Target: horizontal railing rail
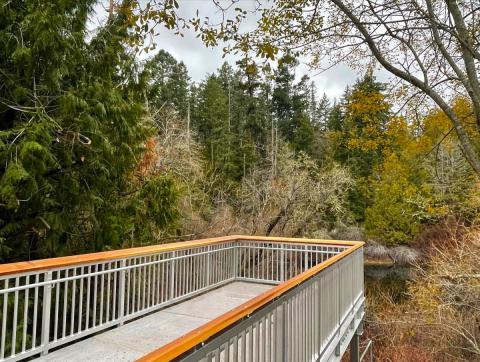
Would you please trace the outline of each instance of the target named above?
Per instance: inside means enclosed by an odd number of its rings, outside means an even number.
[[[320,242],[316,240],[232,236],[195,241],[176,243],[81,255],[0,265],[0,360],[14,361],[40,354],[46,354],[51,349],[112,327],[120,325],[132,319],[165,307],[235,280],[248,280],[276,284],[280,283],[357,245],[353,242],[327,241]]]

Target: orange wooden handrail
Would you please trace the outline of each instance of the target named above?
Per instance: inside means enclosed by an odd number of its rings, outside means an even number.
[[[36,271],[44,269],[52,269],[90,263],[106,261],[152,254],[162,252],[166,252],[216,244],[225,242],[243,240],[281,242],[328,244],[351,246],[356,242],[307,239],[282,238],[274,237],[254,236],[232,235],[233,236],[218,237],[191,241],[179,242],[141,247],[132,248],[101,252],[46,259],[44,259],[4,264],[0,266],[0,276],[12,274]]]
[[[154,351],[137,360],[139,362],[170,361],[180,356],[196,346],[212,337],[224,329],[232,325],[293,288],[303,282],[360,248],[365,244],[363,242],[347,241],[318,240],[312,239],[300,239],[265,237],[254,237],[236,236],[236,240],[250,240],[280,242],[308,243],[351,246],[349,248],[322,263],[317,265],[250,300],[238,307],[203,325],[196,329]]]
[[[34,271],[45,269],[51,269],[89,263],[99,262],[152,254],[161,252],[165,252],[183,249],[193,247],[210,245],[224,242],[232,240],[230,236],[199,240],[190,242],[180,242],[157,245],[116,250],[76,255],[61,257],[29,261],[12,263],[0,265],[0,276],[10,274]]]

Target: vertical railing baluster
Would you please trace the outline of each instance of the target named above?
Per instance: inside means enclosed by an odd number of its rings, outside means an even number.
[[[148,275],[147,294],[147,307],[149,307],[153,306],[153,298],[154,290],[152,287],[152,268],[153,268],[157,265],[155,264],[151,264],[148,267]],[[149,262],[151,263],[154,258],[155,257],[151,256],[149,258]],[[153,276],[155,275],[154,273]]]
[[[146,301],[146,294],[147,274],[147,266],[144,264],[147,263],[147,257],[144,257],[143,259],[143,263],[144,265],[142,269],[142,276],[139,280],[139,284],[140,282],[142,286],[142,292],[141,301],[142,299],[141,309],[143,310],[145,309]]]
[[[58,337],[58,330],[59,310],[60,289],[60,282],[55,285],[56,290],[55,291],[55,300],[54,329],[53,340],[56,340]],[[61,271],[57,271],[57,275],[56,276],[57,280],[61,278]]]
[[[276,357],[276,360],[281,361],[287,361],[287,355],[285,347],[287,347],[287,338],[286,334],[287,330],[286,326],[287,316],[287,303],[283,303],[277,308],[276,321],[276,349],[275,353]]]
[[[158,289],[156,288],[157,282],[157,276],[160,265],[158,262],[159,260],[159,255],[154,256],[155,263],[152,267],[152,272],[153,274],[151,284],[152,295],[151,296],[151,305],[153,306],[157,305],[156,300]]]
[[[136,290],[136,283],[137,267],[135,267],[129,270],[129,282],[131,285],[131,290],[132,288],[131,294],[131,298],[126,302],[130,303],[131,300],[131,305],[129,309],[129,314],[131,314],[135,313]],[[138,259],[136,258],[130,262],[130,267],[132,264],[137,264]]]
[[[116,314],[117,308],[116,310],[117,300],[117,279],[118,279],[117,275],[118,273],[114,271],[112,274],[113,276],[113,288],[112,307],[112,321],[116,319],[117,318]],[[117,269],[115,268],[120,264],[116,261],[114,262],[113,263],[113,269]]]
[[[84,283],[84,277],[80,278],[79,295],[79,300],[78,319],[78,328],[77,333],[80,333],[82,330],[83,316],[82,318],[83,312],[83,303]],[[80,275],[84,275],[84,266],[80,267]]]
[[[179,296],[182,296],[186,294],[186,265],[187,263],[186,252],[184,249],[181,253],[182,259],[180,259],[180,265],[179,270],[180,276],[179,283],[180,287],[180,291]]]
[[[100,317],[99,325],[102,325],[103,323],[104,309],[104,297],[105,287],[105,283],[104,278],[105,280],[105,274],[103,273],[105,270],[105,265],[107,264],[101,264],[101,269],[102,273],[100,279],[101,279],[100,286],[101,293],[100,296],[100,306],[99,304],[100,310],[100,314],[99,319]]]
[[[335,304],[336,314],[336,322],[338,339],[339,341],[335,349],[335,354],[336,356],[340,356],[340,349],[341,345],[340,338],[341,338],[340,333],[340,327],[341,323],[340,310],[340,280],[338,262],[334,269],[335,281],[335,286],[337,299]]]
[[[237,361],[239,361],[238,346],[238,335],[236,336],[234,336],[232,344],[233,349],[232,354],[232,358],[234,362]]]
[[[129,269],[125,271],[125,291],[126,295],[124,297],[125,304],[124,309],[123,315],[127,315],[131,313],[132,306],[133,302],[133,297],[131,297],[132,293],[133,293],[132,282],[132,276],[133,272],[132,269]],[[131,261],[128,263],[131,264]],[[120,278],[120,274],[119,277]]]
[[[174,258],[176,257],[176,253],[174,250],[172,253],[172,259],[170,263],[170,295],[170,299],[174,299],[175,297],[175,262]]]
[[[285,280],[285,253],[284,248],[285,250],[285,244],[281,244],[280,259],[280,282],[284,282]]]
[[[88,266],[87,271],[87,292],[86,309],[85,328],[87,331],[90,327],[90,318],[91,292],[91,275],[90,277],[91,271],[91,266]]]
[[[29,299],[29,289],[28,287],[25,291],[24,308],[23,325],[22,346],[22,351],[23,353],[26,349],[27,334],[28,328],[28,319]],[[28,274],[25,278],[25,285],[29,285],[30,276]]]
[[[169,285],[169,264],[167,261],[169,257],[169,253],[165,253],[164,258],[165,262],[162,265],[162,282],[163,280],[162,287],[162,302],[167,302],[169,299],[170,294]]]
[[[18,300],[19,292],[17,289],[14,293],[14,304],[13,325],[12,330],[11,351],[11,356],[15,356],[16,346],[16,332],[17,328],[18,308]],[[15,287],[19,287],[19,277],[15,277]]]
[[[210,268],[211,250],[211,246],[207,246],[207,255],[206,272],[206,286],[208,287],[210,284]]]
[[[111,263],[108,263],[108,274],[106,274],[107,278],[107,295],[106,314],[106,322],[109,322],[111,318],[110,319],[110,314],[111,294],[111,281],[112,275],[111,270],[112,268]]]
[[[120,267],[121,269],[119,277],[118,301],[118,316],[119,324],[121,327],[124,323],[125,311],[125,293],[126,269],[125,271],[126,265],[126,259],[122,259],[120,262]]]
[[[167,284],[165,281],[165,262],[161,262],[161,272],[159,267],[158,286],[159,290],[158,301],[159,304],[164,302],[165,294],[166,294],[165,289],[165,284]],[[161,256],[161,260],[164,260],[163,256],[162,258]]]
[[[142,272],[143,270],[141,266],[137,266],[138,274],[138,282],[137,301],[137,305],[136,310],[137,312],[141,310],[141,306],[140,301],[141,303],[141,299],[142,291],[141,293],[142,281],[142,276],[143,276]],[[138,258],[138,263],[140,264],[144,263],[142,261],[142,258]]]
[[[52,270],[45,273],[44,281],[48,283],[43,286],[43,304],[42,317],[41,340],[42,350],[41,354],[45,356],[48,352],[48,349],[50,337],[50,323],[51,301],[51,296],[52,284],[50,283],[52,280]]]
[[[34,291],[34,302],[33,306],[34,312],[33,311],[32,341],[32,349],[36,347],[37,326],[38,314],[38,286],[35,286]],[[39,283],[39,274],[36,274],[34,283],[37,284]]]
[[[250,278],[251,276],[250,271],[251,273],[251,262],[250,260],[251,248],[247,247],[250,245],[250,241],[248,244],[246,243],[244,251],[245,252],[246,264],[246,269],[245,276],[246,278]]]
[[[7,312],[8,298],[8,294],[6,291],[3,295],[3,302],[2,323],[2,330],[1,328],[2,333],[0,337],[1,341],[0,348],[0,358],[3,359],[5,355],[5,345],[7,333],[6,335]],[[4,282],[5,287],[3,288],[8,289],[9,281],[8,277]]]
[[[232,243],[233,249],[233,263],[234,267],[233,272],[233,278],[235,281],[237,277],[238,278],[239,275],[238,274],[239,256],[238,245],[237,243]]]
[[[305,246],[303,251],[304,255],[304,267],[303,271],[306,271],[308,268],[308,246]]]
[[[68,292],[68,286],[69,282],[66,280],[64,283],[64,289],[63,308],[62,328],[62,338],[65,338],[66,334],[66,330],[67,326],[66,322],[67,318],[67,312]],[[66,268],[64,276],[67,278],[69,277],[69,270],[67,269]]]

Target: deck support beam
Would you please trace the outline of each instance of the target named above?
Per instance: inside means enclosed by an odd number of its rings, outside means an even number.
[[[361,361],[360,356],[360,337],[363,333],[363,321],[361,321],[352,337],[351,341],[350,342],[350,361],[353,362],[359,362]]]
[[[360,348],[359,344],[360,336],[356,333],[355,333],[352,338],[350,342],[350,361],[353,362],[360,362]]]

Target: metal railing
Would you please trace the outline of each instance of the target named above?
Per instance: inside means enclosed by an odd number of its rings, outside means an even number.
[[[46,354],[51,349],[126,322],[235,280],[260,282],[283,285],[285,281],[306,273],[349,251],[353,245],[271,239],[265,238],[228,237],[200,241],[132,249],[0,266],[0,361],[14,361],[40,354]],[[351,327],[352,315],[360,313],[363,300],[363,269],[361,248],[338,260],[335,264],[289,290],[244,320],[208,341],[203,347],[197,345],[190,349],[187,360],[217,357],[223,360],[238,360],[234,356],[256,356],[256,360],[263,360],[274,353],[291,357],[286,360],[298,360],[296,356],[321,355],[341,346],[340,339],[347,337],[345,331]],[[280,351],[273,347],[281,344],[285,350]]]
[[[347,348],[352,337],[358,330],[363,317],[364,296],[363,291],[363,256],[362,243],[354,243],[349,246],[341,246],[325,245],[320,242],[308,244],[255,242],[239,240],[240,252],[238,262],[241,268],[236,279],[258,282],[282,283],[263,295],[222,316],[200,328],[143,357],[141,362],[174,360],[191,361],[339,361]]]

